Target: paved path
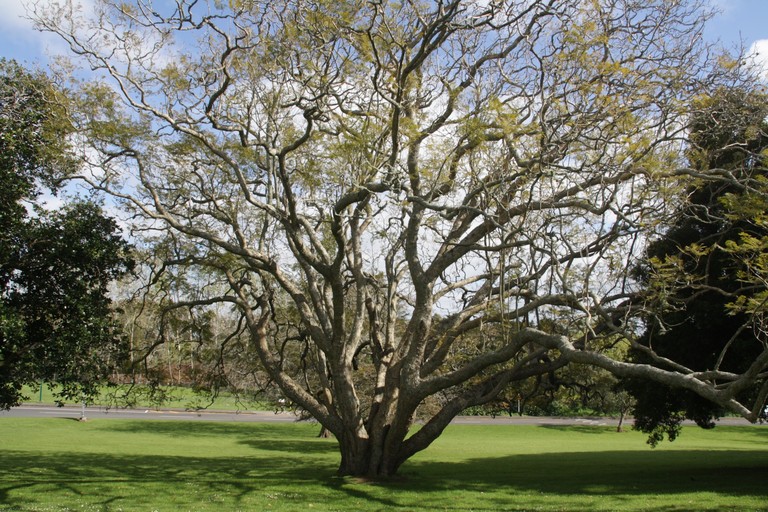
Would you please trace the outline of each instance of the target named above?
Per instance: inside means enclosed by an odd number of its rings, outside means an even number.
[[[106,419],[140,419],[165,420],[210,421],[247,422],[296,422],[296,416],[290,412],[252,411],[243,411],[239,412],[203,410],[198,412],[173,409],[107,409],[99,407],[87,407],[84,414],[89,420]],[[575,418],[516,416],[498,416],[494,418],[482,416],[460,416],[454,419],[454,424],[513,425],[574,425],[597,426],[616,426],[619,421],[614,418]],[[25,405],[0,412],[0,419],[7,417],[53,417],[79,419],[83,408],[75,406],[60,407],[40,405]],[[723,418],[718,423],[724,425],[737,425],[750,426],[749,422],[741,418]],[[633,421],[625,419],[625,426],[630,427]]]

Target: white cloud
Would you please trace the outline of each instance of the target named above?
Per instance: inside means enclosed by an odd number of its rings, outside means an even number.
[[[20,60],[45,60],[45,56],[58,55],[69,53],[67,47],[59,37],[53,34],[41,32],[35,29],[34,23],[30,18],[30,8],[37,7],[44,10],[50,6],[66,4],[70,0],[0,0],[0,46],[4,51],[4,57],[13,58]],[[77,11],[88,14],[93,12],[94,0],[71,0]]]
[[[26,14],[25,2],[17,0],[0,0],[0,12],[2,12],[2,16],[0,16],[0,30],[5,31],[10,31],[16,33],[31,32],[33,29],[31,21],[25,18]]]

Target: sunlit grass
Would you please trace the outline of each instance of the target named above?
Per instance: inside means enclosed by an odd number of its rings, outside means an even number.
[[[719,427],[712,432],[687,427],[679,440],[651,450],[640,433],[617,433],[610,428],[582,426],[562,427],[452,425],[434,445],[405,464],[398,478],[383,483],[334,476],[339,459],[334,440],[316,438],[317,425],[103,420],[83,423],[64,419],[21,419],[0,417],[0,510],[173,511],[287,510],[400,511],[593,510],[768,510],[768,427]]]
[[[154,400],[147,399],[147,388],[138,386],[132,390],[131,400],[137,400],[132,406],[140,408],[148,408],[157,407],[187,409],[204,409],[233,411],[246,409],[251,410],[265,410],[272,409],[273,405],[261,401],[247,400],[243,397],[238,397],[228,392],[221,392],[212,397],[205,393],[199,393],[188,387],[174,386],[164,386],[159,389],[161,394]],[[45,384],[33,387],[27,386],[23,387],[23,394],[29,399],[24,403],[33,405],[38,404],[51,405],[57,402],[58,398],[54,395],[56,388]],[[88,405],[125,407],[128,402],[123,397],[130,387],[126,385],[111,387],[105,387],[99,396]],[[81,405],[77,400],[61,400],[64,405]],[[163,400],[156,400],[159,396],[163,396]]]

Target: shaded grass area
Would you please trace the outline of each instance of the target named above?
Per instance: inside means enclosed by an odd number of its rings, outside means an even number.
[[[93,510],[183,510],[206,511],[251,510],[328,510],[401,511],[591,510],[768,510],[768,427],[719,427],[713,432],[687,427],[679,440],[651,451],[640,433],[616,434],[610,427],[452,426],[432,447],[405,464],[398,478],[381,483],[334,477],[339,458],[334,440],[316,439],[317,425],[103,420],[84,423],[69,420],[0,418],[0,510]]]

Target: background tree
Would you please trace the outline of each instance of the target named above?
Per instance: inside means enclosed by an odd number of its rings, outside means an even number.
[[[130,364],[119,378],[122,383],[138,385],[115,389],[114,399],[117,404],[132,403],[141,400],[162,404],[168,397],[166,386],[178,386],[193,387],[198,394],[196,401],[197,406],[210,405],[215,395],[224,390],[237,396],[245,408],[255,400],[277,402],[282,393],[270,386],[269,376],[253,361],[257,358],[250,347],[242,325],[229,306],[219,304],[204,308],[177,307],[176,298],[191,286],[203,286],[201,280],[189,283],[169,269],[162,269],[150,279],[154,284],[148,289],[137,289],[134,282],[127,282],[119,303],[121,325],[130,346]]]
[[[71,6],[32,5],[40,27],[58,33],[106,82],[82,85],[75,124],[91,145],[85,182],[122,200],[136,221],[134,233],[162,238],[162,265],[202,283],[176,299],[176,307],[203,308],[226,303],[237,309],[259,363],[288,398],[310,414],[339,439],[342,475],[392,476],[411,455],[427,447],[461,410],[488,402],[511,383],[546,374],[573,362],[602,367],[620,376],[643,376],[688,389],[753,420],[752,406],[738,401],[742,387],[763,380],[768,350],[743,375],[698,374],[683,367],[661,368],[618,361],[605,350],[615,343],[638,344],[633,302],[637,290],[629,273],[648,226],[665,220],[664,192],[681,176],[692,174],[680,152],[692,99],[723,78],[702,59],[702,3],[683,0],[630,0],[495,2],[460,0],[412,2],[234,0],[229,2],[180,1],[163,5],[107,0],[96,2],[93,17],[81,18]],[[412,436],[413,418],[435,397],[443,397]],[[550,331],[533,328],[546,318],[562,326]],[[285,330],[281,317],[298,320]],[[305,364],[291,364],[296,353]]]
[[[712,370],[739,373],[746,371],[763,350],[767,340],[761,318],[765,307],[765,269],[758,262],[767,257],[765,241],[768,231],[764,221],[766,201],[766,151],[768,147],[768,98],[762,92],[743,89],[723,89],[696,102],[698,109],[690,124],[692,146],[689,151],[690,165],[705,175],[725,175],[725,180],[704,179],[689,189],[672,225],[664,235],[650,245],[642,272],[653,302],[648,305],[652,312],[644,343],[652,347],[657,355],[696,371]],[[702,427],[713,428],[715,419],[726,412],[722,407],[688,391],[676,389],[656,383],[633,381],[627,385],[637,400],[635,412],[636,427],[650,434],[649,442],[656,444],[666,433],[671,440],[676,437],[683,419],[693,419]],[[758,386],[747,386],[740,392],[759,405],[765,401],[765,391]],[[636,362],[651,363],[652,359],[644,352],[635,350],[632,355]]]
[[[48,212],[33,206],[41,184],[50,184],[73,169],[71,160],[66,157],[67,141],[71,129],[52,84],[44,75],[27,72],[15,63],[3,60],[0,64],[0,255],[0,408],[8,408],[21,402],[23,384],[38,384],[43,381],[60,383],[62,396],[79,398],[96,393],[96,386],[119,362],[124,350],[111,319],[108,285],[132,267],[127,244],[121,238],[115,222],[105,217],[98,207],[89,203],[74,203],[58,212]]]

